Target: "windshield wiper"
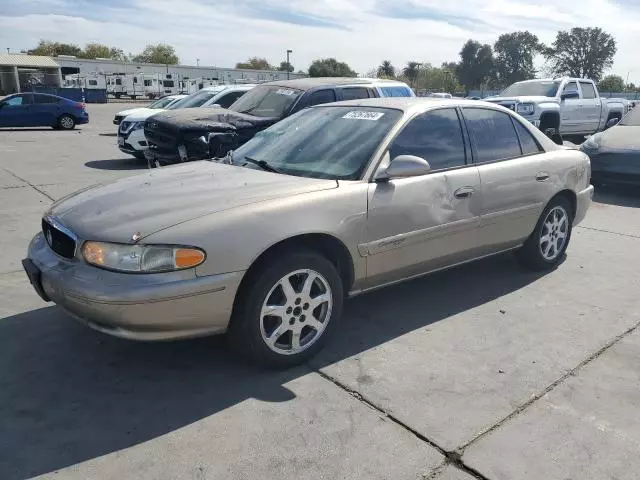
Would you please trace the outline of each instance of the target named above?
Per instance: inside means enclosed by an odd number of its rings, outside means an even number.
[[[263,170],[275,173],[283,174],[282,173],[278,168],[274,167],[264,160],[257,160],[247,156],[244,156],[245,163],[246,162],[251,163],[256,165],[262,168]]]

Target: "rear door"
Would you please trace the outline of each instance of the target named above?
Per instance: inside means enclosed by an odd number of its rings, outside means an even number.
[[[53,126],[57,124],[57,120],[61,113],[60,110],[61,104],[59,103],[60,99],[54,96],[42,94],[33,94],[33,103],[31,107],[32,117],[33,115],[34,125],[43,126]]]
[[[30,121],[30,109],[32,94],[18,94],[1,102],[0,113],[0,127],[17,127],[34,126]]]
[[[600,123],[601,109],[601,102],[597,95],[593,83],[586,81],[581,81],[579,82],[582,94],[582,110],[583,128],[580,133],[592,133],[597,131]]]
[[[367,227],[367,243],[359,247],[367,257],[367,273],[369,285],[375,285],[390,282],[456,263],[469,258],[477,244],[477,230],[481,215],[480,181],[477,167],[471,161],[470,149],[463,133],[459,116],[456,108],[444,108],[426,112],[415,117],[405,126],[390,144],[385,162],[391,161],[399,155],[416,155],[428,161],[433,171],[421,176],[393,179],[387,182],[371,183],[369,187],[369,203]]]
[[[481,186],[482,215],[478,238],[486,254],[513,246],[530,235],[550,195],[549,175],[546,157],[541,147],[530,132],[517,118],[505,112],[481,107],[464,107],[463,114],[471,140],[475,161],[479,171]]]

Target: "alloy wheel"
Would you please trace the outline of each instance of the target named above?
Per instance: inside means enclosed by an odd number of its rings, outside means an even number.
[[[539,239],[539,245],[540,251],[544,259],[548,261],[554,261],[563,250],[567,240],[569,225],[569,219],[566,211],[562,206],[557,206],[550,210],[542,225],[542,229]]]

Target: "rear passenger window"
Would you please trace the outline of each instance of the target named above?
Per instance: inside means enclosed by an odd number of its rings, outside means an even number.
[[[411,92],[408,87],[396,86],[394,87],[380,87],[381,94],[385,97],[412,97]]]
[[[40,94],[34,94],[34,103],[39,104],[51,104],[58,103],[58,98],[52,96]]]
[[[593,85],[594,84],[592,84],[588,82],[580,82],[584,99],[595,99],[596,97],[595,89]]]
[[[542,151],[538,143],[533,136],[520,122],[515,119],[513,119],[517,134],[520,141],[521,150],[523,155],[529,155],[539,153]]]
[[[343,100],[351,100],[369,98],[370,96],[368,88],[360,87],[350,87],[348,88],[343,88],[342,91]]]
[[[427,160],[433,170],[437,170],[466,165],[465,148],[459,119],[455,109],[441,109],[422,114],[411,121],[399,134],[393,142],[390,148],[390,155],[392,159],[399,155],[414,155]]]
[[[311,106],[321,104],[334,102],[336,101],[335,92],[332,90],[320,90],[313,92],[310,96],[309,105]]]
[[[487,162],[517,157],[521,155],[520,145],[516,133],[514,126],[508,114],[493,110],[478,108],[464,108],[464,114],[471,138],[475,146],[478,158],[475,160],[479,163]]]

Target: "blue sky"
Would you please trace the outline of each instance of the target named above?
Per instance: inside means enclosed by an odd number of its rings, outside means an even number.
[[[411,60],[435,64],[455,60],[463,43],[470,37],[491,44],[501,33],[528,29],[546,42],[552,42],[557,30],[581,26],[599,26],[614,34],[618,42],[618,53],[613,71],[640,84],[640,66],[635,52],[640,39],[640,0],[581,0],[578,4],[553,0],[343,0],[38,0],[0,1],[0,48],[18,50],[32,47],[42,38],[83,44],[95,41],[119,47],[128,52],[139,52],[148,43],[165,42],[174,45],[183,63],[192,64],[199,58],[201,65],[231,66],[251,56],[263,56],[273,63],[283,61],[287,49],[293,49],[292,62],[296,68],[306,69],[313,59],[332,56],[348,63],[363,75],[386,58],[399,67]]]

